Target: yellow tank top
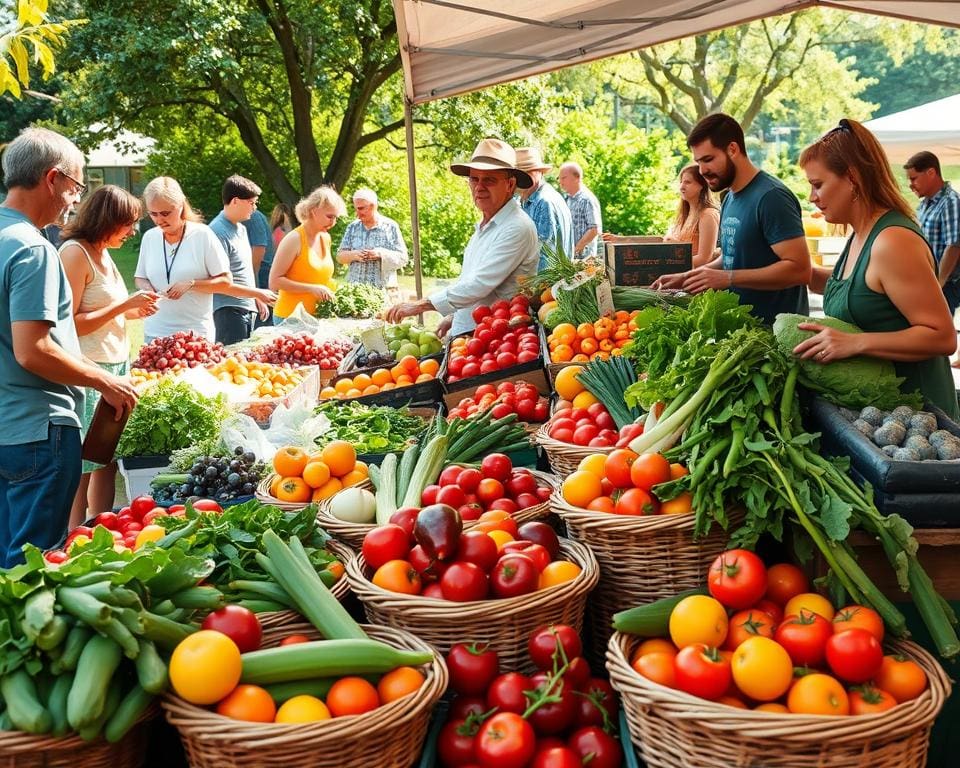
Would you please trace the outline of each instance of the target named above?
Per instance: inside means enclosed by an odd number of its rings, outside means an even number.
[[[319,253],[314,252],[308,245],[307,238],[302,226],[296,228],[301,244],[300,251],[288,269],[285,276],[297,282],[323,285],[333,291],[336,287],[333,278],[335,267],[331,254],[331,240],[328,232],[321,232],[318,239]],[[278,299],[274,308],[274,316],[287,317],[295,310],[298,304],[302,304],[307,314],[313,314],[318,299],[311,293],[289,291],[282,288],[278,293]]]

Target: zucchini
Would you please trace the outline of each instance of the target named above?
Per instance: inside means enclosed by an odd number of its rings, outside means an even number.
[[[185,473],[168,473],[156,475],[150,482],[151,488],[159,488],[174,484],[178,485],[182,485],[190,481],[192,475]]]
[[[139,687],[150,694],[160,694],[166,689],[168,682],[168,671],[167,666],[161,658],[153,642],[139,638],[139,652],[135,660],[137,676]]]
[[[709,593],[706,587],[700,587],[695,589],[687,590],[669,598],[665,598],[616,613],[612,618],[612,625],[615,630],[629,634],[645,637],[660,637],[669,635],[669,618],[675,606],[685,598],[692,595],[705,595]]]
[[[0,678],[0,692],[3,696],[12,725],[18,730],[34,734],[44,734],[51,730],[53,722],[50,712],[45,708],[39,699],[35,681],[22,666]]]
[[[141,615],[144,625],[143,637],[147,638],[166,650],[173,650],[179,643],[193,632],[193,628],[167,617],[144,611]]]
[[[92,741],[99,736],[105,724],[118,708],[123,698],[122,682],[119,677],[115,677],[109,683],[103,707],[99,715],[92,721],[83,727],[78,729],[78,735],[85,741]]]
[[[447,456],[448,437],[444,435],[437,435],[430,440],[421,452],[402,500],[399,506],[403,507],[407,506],[420,507],[423,490],[437,479],[446,460]]]
[[[401,666],[417,667],[432,661],[434,657],[431,652],[426,652],[399,650],[376,640],[351,638],[339,640],[321,640],[250,652],[242,655],[241,682],[258,685],[293,681],[311,678],[385,673]]]
[[[393,452],[385,455],[380,466],[380,482],[376,494],[376,521],[379,526],[387,523],[390,517],[397,509],[397,487],[396,483],[397,465],[397,456]]]
[[[76,669],[77,662],[83,649],[93,632],[86,624],[77,623],[70,630],[64,642],[62,655],[51,665],[51,672],[59,676],[64,672],[71,672]]]
[[[419,443],[415,443],[406,449],[399,463],[399,467],[396,487],[399,493],[408,487],[418,458],[420,453],[420,448]]]
[[[67,700],[67,718],[71,727],[78,731],[96,721],[104,709],[110,684],[120,663],[123,654],[119,645],[111,639],[95,634],[87,643],[82,652],[78,661],[76,673]]]
[[[108,743],[115,743],[121,740],[150,705],[153,700],[154,696],[143,689],[139,685],[135,685],[122,699],[114,712],[107,721],[103,730],[104,737]]]
[[[179,591],[169,597],[175,607],[198,610],[213,611],[223,607],[226,603],[224,596],[217,588],[209,586],[194,586]]]
[[[290,608],[294,607],[294,603],[285,590],[273,581],[236,580],[229,583],[229,589],[244,593],[252,593],[252,595],[256,595],[256,599],[264,599],[285,605]]]
[[[70,671],[57,676],[47,704],[52,720],[52,735],[56,737],[63,737],[71,729],[67,720],[67,699],[73,680],[74,675]]]
[[[331,677],[311,678],[271,684],[264,687],[276,703],[279,705],[296,696],[307,695],[322,699],[326,697],[333,684],[340,678],[335,676]],[[379,675],[362,675],[360,676],[375,686],[379,680]]]
[[[63,615],[54,615],[50,622],[42,629],[36,639],[36,645],[41,650],[50,651],[61,645],[66,638],[70,629],[70,623]]]

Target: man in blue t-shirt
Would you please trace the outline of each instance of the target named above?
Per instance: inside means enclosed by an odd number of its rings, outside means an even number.
[[[688,272],[662,277],[654,284],[654,288],[680,288],[693,294],[710,289],[729,290],[738,294],[742,303],[753,306],[752,314],[770,325],[779,313],[809,314],[806,286],[811,274],[811,264],[801,219],[801,210],[796,196],[779,180],[754,166],[746,154],[744,134],[738,122],[728,115],[714,114],[703,118],[688,135],[687,143],[711,191],[729,190],[721,206],[720,238],[721,256],[709,263]]]
[[[2,160],[4,183],[9,192],[0,209],[0,412],[3,416],[3,429],[0,433],[0,567],[11,567],[23,561],[22,546],[30,542],[43,550],[55,547],[65,537],[72,502],[81,477],[81,420],[85,386],[101,392],[103,402],[116,410],[118,419],[135,404],[138,395],[127,378],[120,378],[82,358],[73,316],[72,292],[56,250],[42,234],[41,227],[62,221],[84,193],[84,157],[77,147],[64,137],[48,129],[28,128],[7,145]]]

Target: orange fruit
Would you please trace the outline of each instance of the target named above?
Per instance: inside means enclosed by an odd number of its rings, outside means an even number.
[[[425,681],[424,675],[414,667],[404,666],[390,671],[381,678],[377,686],[377,690],[380,700],[384,704],[397,700],[419,689]]]
[[[415,383],[420,383],[430,381],[434,379],[433,375],[425,373],[421,373],[421,374],[417,376]]]
[[[574,354],[573,350],[569,345],[561,343],[553,349],[550,357],[552,362],[568,362],[572,360]]]
[[[270,495],[276,498],[278,493],[279,487],[283,479],[283,476],[279,474],[274,474],[271,480],[270,487]]]
[[[569,323],[561,323],[554,328],[553,334],[554,338],[562,344],[570,345],[577,337],[577,328]]]
[[[344,398],[350,399],[362,396],[362,390],[353,387],[347,391]]]
[[[302,477],[285,477],[279,485],[277,493],[277,498],[282,501],[295,503],[304,502],[309,502],[311,499],[311,488]]]
[[[369,477],[369,470],[368,466],[365,462],[361,461],[356,461],[354,468],[352,471],[361,473],[365,477]]]
[[[360,373],[353,378],[353,386],[358,389],[363,390],[372,383],[372,379],[368,374]]]
[[[339,479],[344,488],[350,487],[358,484],[366,480],[368,476],[366,473],[354,469]]]
[[[308,455],[303,449],[293,446],[285,446],[278,450],[274,456],[273,463],[275,471],[283,477],[293,477],[300,476],[308,460]]]
[[[339,393],[344,394],[352,388],[353,384],[352,380],[348,377],[339,380],[334,383],[333,387],[335,391]]]
[[[420,368],[421,374],[428,374],[434,377],[437,375],[440,365],[436,359],[426,359],[420,362]]]
[[[562,399],[573,401],[578,394],[585,391],[585,386],[575,377],[583,370],[583,366],[573,365],[562,368],[556,375],[554,381],[554,387],[557,393]]]
[[[352,443],[342,440],[334,440],[324,446],[321,452],[322,461],[329,467],[332,477],[342,477],[354,469],[356,462],[356,453]]]
[[[275,704],[271,696],[265,689],[255,685],[240,684],[229,695],[218,703],[216,710],[218,714],[234,719],[255,722],[273,722],[277,712]]]
[[[367,395],[378,394],[380,391],[380,386],[371,383],[362,390],[362,395]]]
[[[380,699],[376,688],[366,680],[360,677],[344,677],[334,683],[327,695],[326,703],[333,717],[362,714],[373,710],[380,706]]]
[[[398,377],[396,381],[396,386],[399,387],[408,386],[414,384],[413,379],[409,375],[403,374]]]
[[[323,485],[313,490],[310,501],[319,502],[331,497],[342,489],[343,485],[340,479],[334,477],[330,479]]]
[[[404,560],[395,559],[387,562],[378,568],[371,579],[372,583],[382,589],[403,594],[419,594],[422,587],[422,581],[420,575],[410,563]]]
[[[678,650],[671,641],[665,638],[649,638],[641,643],[634,652],[631,660],[634,661],[638,658],[649,653],[660,652],[667,653],[674,656],[678,653]]]
[[[321,460],[310,460],[303,471],[303,479],[311,489],[316,489],[322,487],[330,479],[331,475],[329,467]]]
[[[292,698],[283,703],[277,711],[275,722],[285,724],[315,722],[330,719],[332,716],[326,704],[321,700],[315,697],[307,695],[300,695]]]
[[[586,338],[581,341],[580,346],[580,352],[587,355],[591,355],[595,353],[600,349],[599,344],[594,338]]]
[[[390,369],[391,376],[394,382],[396,382],[400,376],[407,375],[404,367],[398,364]]]
[[[588,503],[586,509],[610,514],[614,514],[616,510],[616,506],[612,497],[608,496],[599,496]]]
[[[412,376],[414,373],[419,371],[419,364],[417,358],[411,355],[406,355],[399,361],[399,365],[404,368],[407,373]]]
[[[491,537],[496,543],[498,552],[502,550],[504,545],[516,539],[508,532],[503,530],[496,529],[487,532],[487,535]]]
[[[581,567],[575,563],[564,560],[557,560],[548,564],[541,573],[539,578],[538,589],[544,589],[571,581],[577,577],[581,572]]]
[[[581,323],[576,330],[577,336],[581,339],[591,339],[595,338],[595,329],[593,323]]]
[[[572,362],[590,362],[590,357],[585,354],[575,354],[571,359]]]
[[[396,384],[392,381],[382,384],[379,390],[382,392],[392,390],[396,388]]]
[[[662,514],[688,514],[692,513],[692,495],[689,491],[685,491],[675,498],[661,503],[659,511]]]
[[[331,399],[336,397],[338,391],[333,387],[328,386],[322,389],[319,396],[321,400]]]
[[[598,497],[602,495],[601,478],[591,472],[579,470],[569,475],[563,482],[561,489],[563,498],[571,505],[582,508]]]
[[[382,388],[383,384],[392,383],[394,378],[391,375],[389,370],[381,368],[374,371],[371,377],[373,383]]]

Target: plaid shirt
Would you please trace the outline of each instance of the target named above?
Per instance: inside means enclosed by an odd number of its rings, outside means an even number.
[[[544,245],[556,250],[558,238],[566,258],[572,258],[575,243],[572,233],[572,224],[570,210],[559,193],[545,181],[525,201],[521,200],[521,207],[533,221],[537,229],[539,239],[541,243],[540,270],[546,266],[546,256]]]
[[[949,182],[945,182],[942,188],[934,195],[921,201],[917,211],[922,231],[932,250],[938,265],[949,245],[960,245],[960,195],[953,190]],[[950,281],[960,280],[960,267],[951,274]]]
[[[408,252],[398,225],[394,220],[376,213],[374,226],[367,229],[359,219],[352,221],[345,230],[339,251],[352,250],[380,249],[381,258],[377,260],[352,262],[348,266],[347,281],[355,283],[368,283],[380,288],[397,286],[397,270],[402,268],[408,262]]]
[[[578,242],[587,230],[593,227],[598,231],[596,237],[575,255],[579,258],[583,258],[596,255],[598,242],[602,231],[602,225],[599,201],[587,187],[581,186],[580,190],[575,194],[566,198],[572,219],[574,245]]]

